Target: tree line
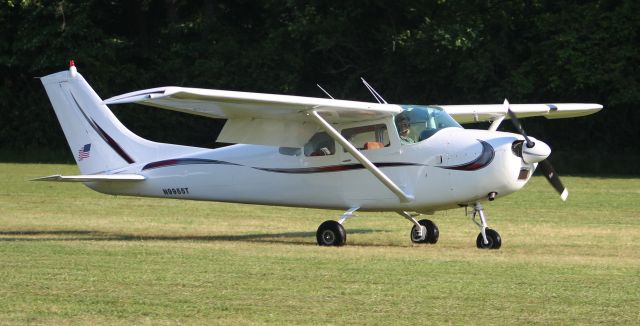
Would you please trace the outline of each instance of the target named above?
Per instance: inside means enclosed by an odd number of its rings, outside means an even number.
[[[507,97],[511,103],[594,102],[605,105],[604,111],[584,118],[553,120],[537,118],[522,120],[528,133],[549,143],[554,150],[551,159],[563,173],[637,174],[640,113],[634,107],[640,100],[640,17],[640,3],[634,0],[605,1],[533,0],[388,1],[378,0],[346,1],[245,0],[225,1],[150,0],[20,1],[0,1],[0,160],[41,160],[37,153],[57,153],[46,160],[72,158],[38,77],[65,69],[70,58],[75,60],[79,70],[103,98],[138,89],[169,85],[325,97],[315,84],[319,84],[336,98],[373,101],[359,79],[364,76],[389,103],[439,104],[500,103]],[[153,140],[216,148],[215,137],[224,122],[137,106],[114,107],[115,114],[136,133]],[[514,130],[505,121],[500,130]]]

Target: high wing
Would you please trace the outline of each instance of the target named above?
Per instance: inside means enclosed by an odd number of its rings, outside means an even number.
[[[399,113],[403,110],[396,105],[307,97],[192,88],[173,87],[162,87],[129,93],[113,97],[104,101],[105,104],[135,103],[213,118],[228,119],[217,140],[221,142],[300,147],[318,130],[318,126],[310,114],[312,110],[319,113],[330,123],[339,123],[379,119]]]
[[[581,103],[560,103],[556,104],[510,104],[510,109],[520,118],[539,116],[543,116],[549,119],[570,118],[583,116],[592,114],[601,110],[603,106],[599,104]],[[467,123],[485,121],[493,121],[504,118],[507,114],[507,107],[503,104],[490,104],[486,105],[448,105],[438,106],[448,113],[459,123]]]

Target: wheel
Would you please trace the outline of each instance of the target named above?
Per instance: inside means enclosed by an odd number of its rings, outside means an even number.
[[[412,227],[410,236],[413,243],[426,243],[433,244],[437,243],[439,236],[439,230],[436,224],[431,221],[432,220],[424,219],[417,222],[420,223],[418,224],[425,226],[427,231],[426,237],[423,239],[417,236],[418,229],[415,225]]]
[[[485,231],[488,243],[489,244],[485,244],[482,235],[482,233],[479,234],[476,241],[477,247],[481,249],[499,249],[501,246],[501,238],[498,232],[492,229],[487,228]]]
[[[316,235],[318,245],[323,246],[343,246],[346,242],[346,233],[342,225],[336,221],[329,220],[322,223],[318,228]]]

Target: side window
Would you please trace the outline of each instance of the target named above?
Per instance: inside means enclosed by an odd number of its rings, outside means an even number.
[[[384,124],[373,125],[351,128],[342,130],[342,135],[355,147],[360,150],[371,150],[383,148],[389,146],[389,137],[386,125]]]
[[[320,132],[313,135],[310,139],[304,146],[304,156],[322,156],[331,155],[335,154],[335,142],[326,132]]]

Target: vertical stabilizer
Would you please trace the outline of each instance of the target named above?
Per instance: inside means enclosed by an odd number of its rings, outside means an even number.
[[[49,75],[41,78],[43,84],[63,130],[71,150],[82,174],[94,174],[119,168],[136,163],[161,158],[166,155],[178,155],[197,150],[196,148],[151,142],[136,135],[130,131],[118,120],[77,70],[73,61],[71,61],[69,70]]]

